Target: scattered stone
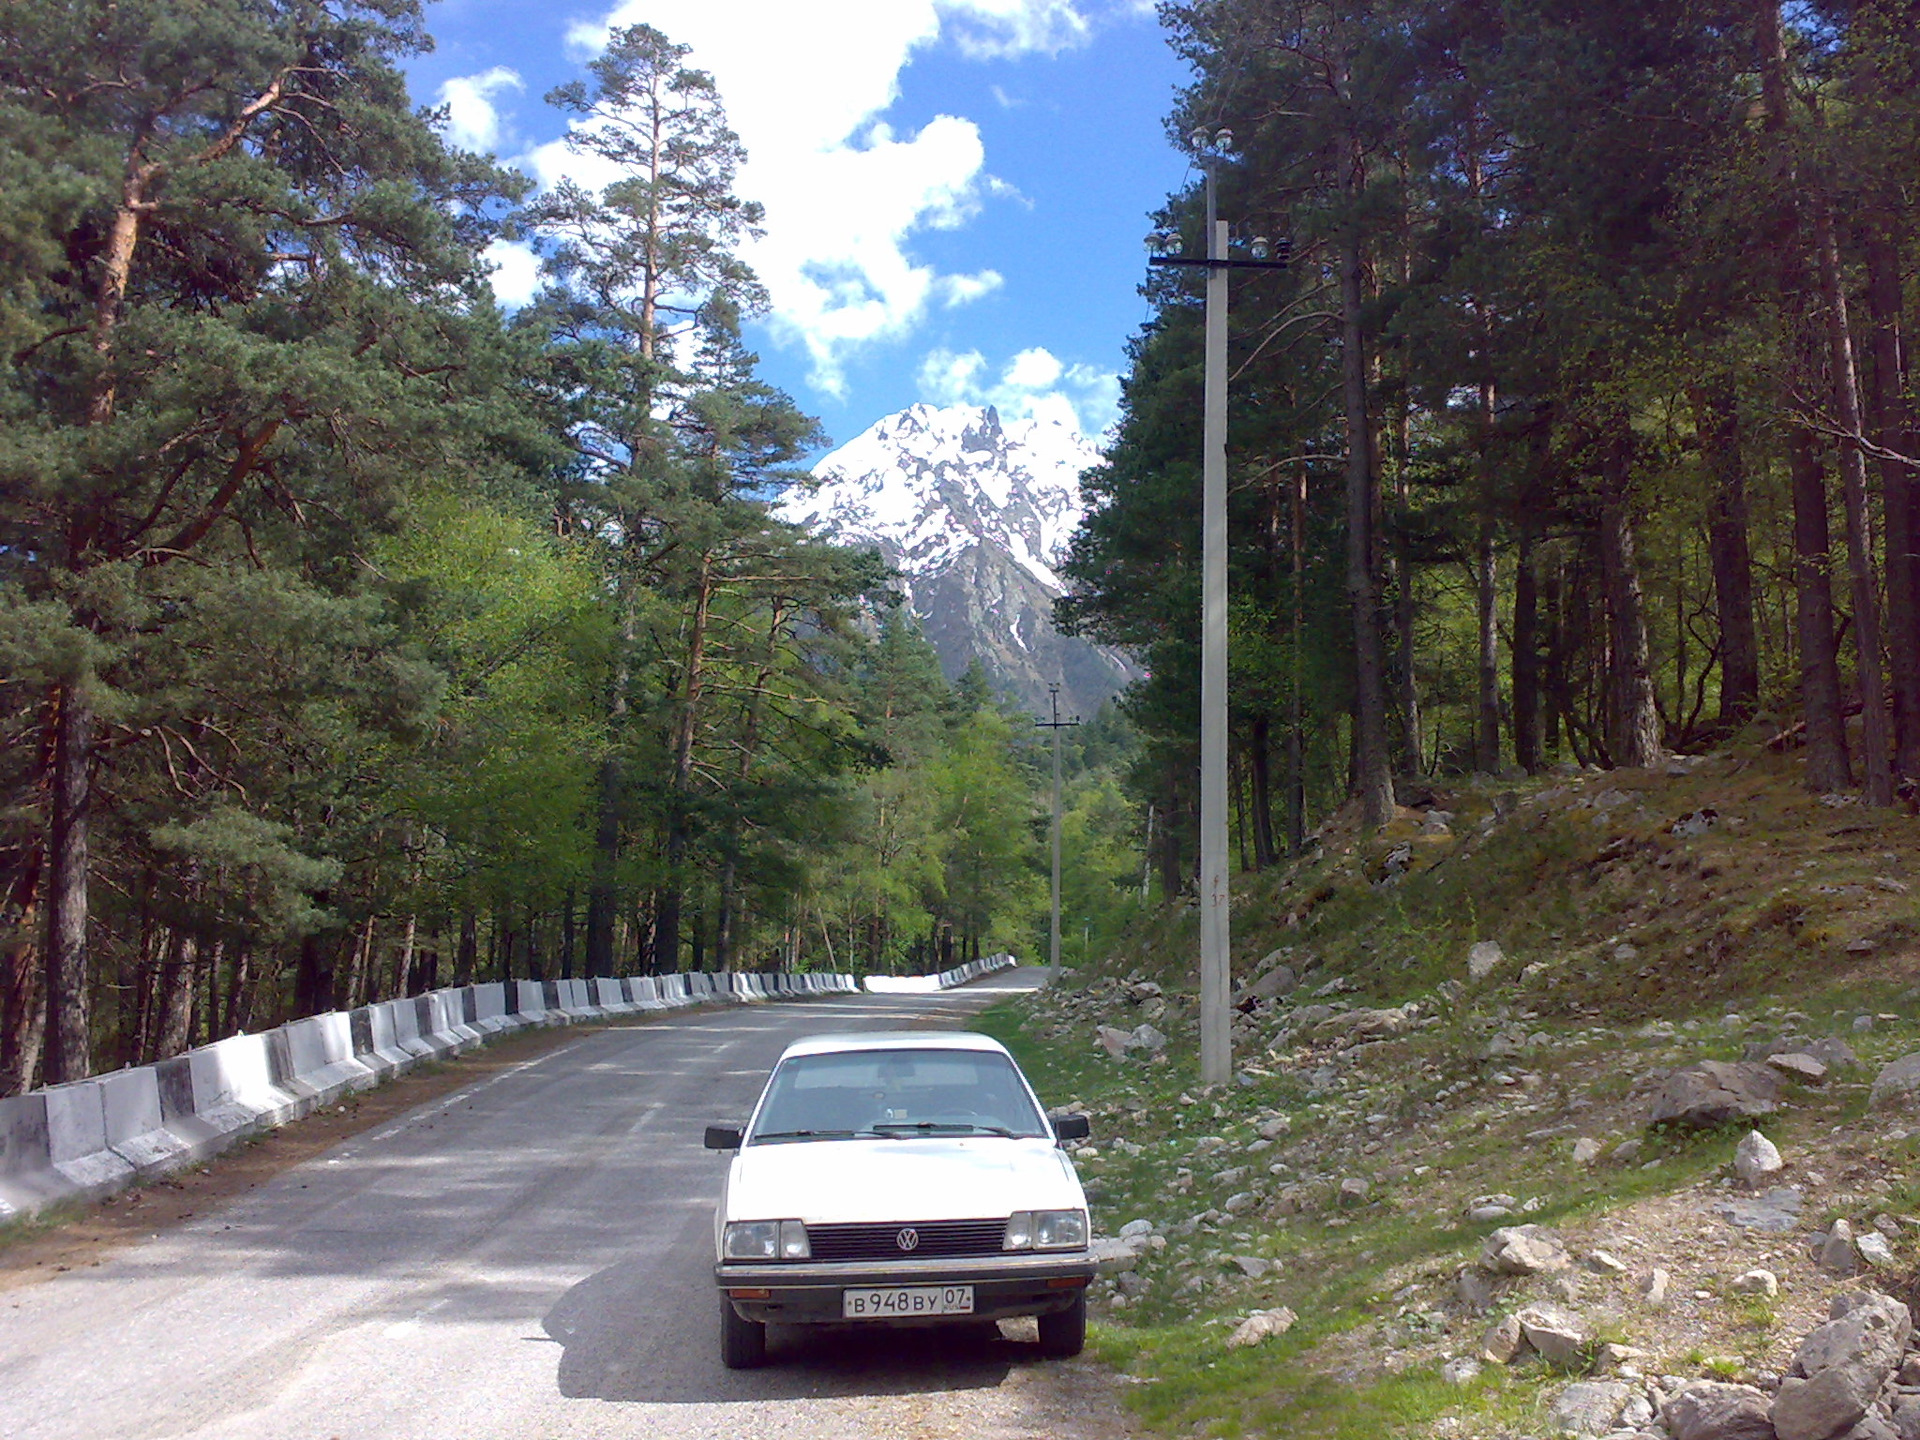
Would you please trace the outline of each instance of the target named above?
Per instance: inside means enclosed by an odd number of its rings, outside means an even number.
[[[1128,1032],[1106,1025],[1101,1025],[1096,1028],[1097,1042],[1109,1057],[1115,1059],[1123,1058],[1127,1051],[1129,1038]]]
[[[1237,1327],[1226,1343],[1229,1348],[1240,1348],[1260,1343],[1271,1336],[1285,1334],[1297,1320],[1296,1314],[1285,1306],[1271,1309],[1254,1311]]]
[[[1813,1056],[1804,1052],[1788,1052],[1765,1057],[1767,1063],[1791,1079],[1811,1085],[1823,1084],[1828,1075],[1828,1067]]]
[[[1515,1317],[1528,1344],[1550,1364],[1564,1367],[1574,1365],[1583,1359],[1582,1353],[1589,1340],[1587,1329],[1579,1317],[1555,1305],[1537,1304],[1520,1310]]]
[[[1711,1128],[1741,1119],[1753,1119],[1777,1110],[1780,1080],[1777,1072],[1763,1063],[1702,1061],[1669,1074],[1653,1106],[1650,1123],[1656,1125],[1671,1121],[1697,1128]]]
[[[1753,1386],[1700,1380],[1687,1382],[1670,1391],[1658,1414],[1661,1423],[1675,1440],[1775,1440],[1768,1396]]]
[[[1859,1267],[1851,1224],[1846,1219],[1841,1218],[1834,1221],[1830,1230],[1813,1242],[1811,1248],[1816,1265],[1830,1273],[1842,1276],[1852,1275]]]
[[[1493,1273],[1513,1275],[1531,1275],[1567,1269],[1572,1263],[1564,1245],[1553,1231],[1539,1225],[1529,1224],[1516,1227],[1501,1227],[1490,1234],[1483,1247],[1481,1265]]]
[[[1633,1392],[1633,1387],[1622,1381],[1579,1381],[1567,1386],[1554,1400],[1549,1411],[1548,1422],[1559,1434],[1575,1436],[1602,1436],[1613,1430]]]
[[[1257,1132],[1264,1140],[1275,1141],[1289,1133],[1292,1123],[1291,1118],[1284,1114],[1276,1114],[1262,1120],[1257,1127]]]
[[[1299,977],[1290,965],[1279,964],[1258,976],[1254,981],[1242,988],[1236,998],[1236,1004],[1244,1004],[1256,1000],[1275,1000],[1292,992],[1299,985]]]
[[[1587,1264],[1595,1273],[1616,1275],[1625,1273],[1629,1267],[1621,1260],[1606,1250],[1597,1249],[1590,1252],[1586,1258]]]
[[[1779,1289],[1778,1278],[1773,1272],[1765,1269],[1754,1269],[1743,1273],[1729,1283],[1729,1288],[1734,1294],[1763,1296],[1769,1298],[1777,1296]]]
[[[1486,1332],[1481,1341],[1480,1358],[1489,1363],[1505,1365],[1512,1362],[1526,1344],[1525,1336],[1517,1317],[1511,1315],[1502,1318]]]
[[[1487,978],[1503,961],[1505,957],[1499,943],[1492,941],[1480,941],[1471,947],[1468,957],[1468,971],[1470,979],[1477,981]]]
[[[1483,1272],[1474,1267],[1463,1267],[1456,1278],[1455,1287],[1456,1296],[1462,1306],[1474,1314],[1483,1313],[1493,1305],[1495,1293],[1492,1283]]]
[[[1855,1242],[1855,1247],[1860,1257],[1876,1269],[1895,1264],[1895,1256],[1886,1238],[1875,1230],[1860,1235]]]
[[[1572,1151],[1572,1161],[1578,1165],[1588,1165],[1594,1162],[1602,1152],[1603,1146],[1599,1140],[1589,1137],[1581,1137],[1575,1141]]]
[[[1683,839],[1698,838],[1708,833],[1718,821],[1718,812],[1711,807],[1704,807],[1679,818],[1670,828],[1672,834]]]
[[[1481,1373],[1482,1361],[1469,1357],[1457,1357],[1446,1362],[1441,1369],[1441,1377],[1446,1383],[1457,1386],[1465,1386]]]
[[[1367,1202],[1370,1191],[1370,1184],[1366,1179],[1359,1177],[1348,1177],[1340,1182],[1338,1189],[1338,1201],[1342,1207],[1355,1207],[1363,1205]]]
[[[1664,1307],[1671,1281],[1670,1273],[1666,1269],[1656,1266],[1649,1269],[1637,1277],[1638,1287],[1647,1304],[1655,1309]]]
[[[1760,1131],[1754,1130],[1741,1140],[1736,1150],[1733,1163],[1736,1174],[1747,1186],[1756,1188],[1764,1177],[1777,1173],[1784,1168],[1784,1161],[1775,1145]]]
[[[1222,1204],[1221,1208],[1229,1214],[1238,1213],[1249,1208],[1255,1203],[1256,1197],[1252,1192],[1238,1192],[1228,1197]]]
[[[1231,1256],[1232,1263],[1248,1278],[1257,1279],[1263,1278],[1276,1268],[1273,1262],[1263,1257],[1247,1255]]]
[[[1142,1218],[1138,1218],[1121,1226],[1118,1232],[1119,1237],[1123,1239],[1131,1239],[1137,1236],[1148,1236],[1154,1233],[1156,1226],[1152,1221]]]
[[[1132,1049],[1142,1049],[1154,1054],[1165,1049],[1168,1043],[1168,1037],[1149,1023],[1143,1022],[1132,1031],[1128,1038],[1128,1047]]]
[[[1714,1210],[1735,1227],[1766,1233],[1789,1233],[1798,1229],[1805,1196],[1797,1187],[1775,1187],[1758,1196],[1747,1198],[1729,1198],[1715,1203]]]

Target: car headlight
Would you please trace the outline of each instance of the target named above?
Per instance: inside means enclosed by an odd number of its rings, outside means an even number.
[[[1077,1209],[1016,1212],[1009,1217],[1003,1241],[1003,1250],[1047,1250],[1084,1248],[1087,1244],[1088,1228],[1086,1211]]]
[[[798,1220],[731,1222],[724,1227],[723,1258],[730,1260],[802,1260],[810,1258],[810,1242],[804,1223]]]

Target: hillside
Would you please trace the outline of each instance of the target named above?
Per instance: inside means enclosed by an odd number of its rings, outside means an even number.
[[[1796,757],[1755,748],[1632,770],[1438,788],[1376,838],[1361,840],[1344,816],[1323,829],[1315,854],[1244,886],[1236,901],[1236,1084],[1202,1092],[1193,1077],[1195,916],[1163,913],[1110,956],[1037,999],[1008,1029],[1053,1099],[1074,1095],[1095,1114],[1095,1142],[1082,1159],[1103,1233],[1122,1237],[1101,1300],[1101,1353],[1128,1373],[1144,1417],[1176,1433],[1333,1436],[1774,1435],[1766,1416],[1811,1383],[1785,1375],[1838,1294],[1871,1289],[1910,1299],[1920,1227],[1920,1107],[1869,1090],[1885,1064],[1920,1049],[1916,898],[1920,820],[1805,794]],[[1648,1124],[1679,1072],[1707,1060],[1760,1096],[1756,1122]],[[1892,1426],[1903,1337],[1883,1370],[1847,1374]],[[1861,1416],[1832,1428],[1783,1412],[1781,1440],[1828,1440]],[[1236,1348],[1228,1337],[1250,1320],[1277,1333]],[[1735,1149],[1756,1125],[1779,1154],[1749,1140],[1741,1178]],[[1711,1427],[1694,1414],[1710,1401],[1727,1409]]]

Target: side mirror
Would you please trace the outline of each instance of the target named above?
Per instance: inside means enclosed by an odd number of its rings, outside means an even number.
[[[1049,1116],[1057,1141],[1086,1140],[1091,1136],[1091,1126],[1089,1116],[1075,1113]]]
[[[705,1128],[704,1139],[704,1148],[711,1150],[738,1150],[742,1145],[742,1130],[739,1126],[717,1125],[709,1125]]]

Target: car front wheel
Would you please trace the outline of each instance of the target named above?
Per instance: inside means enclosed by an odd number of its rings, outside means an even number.
[[[764,1365],[766,1358],[766,1324],[741,1318],[730,1301],[723,1297],[721,1301],[721,1344],[723,1364],[730,1369],[750,1369]]]
[[[1084,1348],[1087,1318],[1086,1292],[1081,1290],[1067,1309],[1037,1317],[1039,1343],[1042,1354],[1050,1358],[1068,1358],[1079,1355]]]

